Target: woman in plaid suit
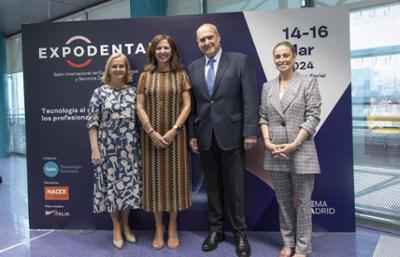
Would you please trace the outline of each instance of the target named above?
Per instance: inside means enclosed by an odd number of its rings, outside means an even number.
[[[320,173],[320,167],[313,137],[320,119],[321,100],[317,80],[313,77],[305,77],[294,70],[296,55],[293,45],[286,40],[277,44],[273,50],[273,56],[274,62],[279,72],[279,76],[265,84],[263,88],[260,110],[260,126],[265,146],[264,169],[271,171],[276,197],[279,207],[280,230],[283,238],[284,245],[278,257],[304,257],[311,252],[311,233],[312,229],[311,212],[311,196],[314,185],[314,174]]]

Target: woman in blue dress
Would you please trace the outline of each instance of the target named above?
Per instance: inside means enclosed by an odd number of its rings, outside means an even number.
[[[129,84],[131,80],[129,62],[125,54],[117,53],[111,55],[107,61],[102,79],[104,85],[95,89],[90,101],[88,126],[91,149],[91,159],[94,166],[94,196],[93,209],[94,213],[109,212],[113,223],[113,245],[117,248],[123,248],[124,239],[132,243],[137,241],[129,226],[128,221],[130,209],[141,208],[141,182],[139,156],[139,137],[135,117],[136,92]]]

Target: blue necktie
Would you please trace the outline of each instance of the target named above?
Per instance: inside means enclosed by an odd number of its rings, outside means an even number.
[[[209,66],[207,74],[207,86],[210,96],[211,96],[213,90],[215,78],[214,62],[217,61],[214,59],[209,59],[207,63],[208,67]]]

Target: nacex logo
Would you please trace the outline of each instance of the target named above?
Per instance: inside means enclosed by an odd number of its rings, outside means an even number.
[[[96,56],[107,56],[118,52],[127,54],[125,55],[140,54],[146,54],[146,50],[143,43],[134,43],[130,42],[111,44],[95,44],[87,37],[83,35],[76,35],[67,39],[64,46],[60,46],[42,47],[38,48],[38,58],[42,60],[51,59],[64,59],[69,66],[75,68],[83,68],[91,64],[93,60],[92,58]]]
[[[69,200],[69,187],[67,186],[45,186],[44,189],[45,196],[45,200],[50,200],[48,201],[57,200]]]

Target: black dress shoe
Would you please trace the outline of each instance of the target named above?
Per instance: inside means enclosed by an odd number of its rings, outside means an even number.
[[[251,253],[251,249],[248,241],[246,236],[244,235],[235,235],[236,239],[236,253],[238,257],[249,257]]]
[[[205,251],[211,251],[217,248],[218,244],[219,243],[225,239],[224,233],[222,232],[216,232],[210,231],[207,238],[206,239],[203,243],[202,246],[202,250]]]

